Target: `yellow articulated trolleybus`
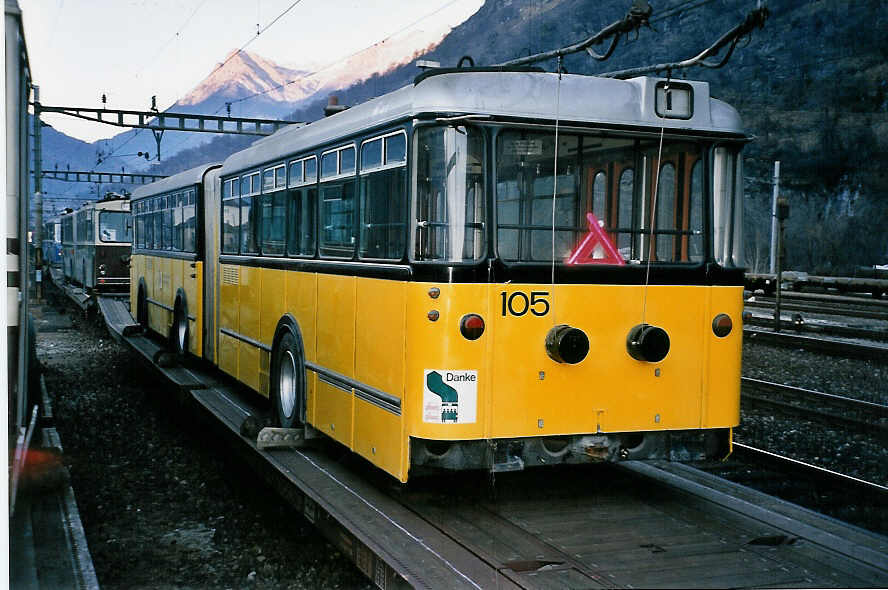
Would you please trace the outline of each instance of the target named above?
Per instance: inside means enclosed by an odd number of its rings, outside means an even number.
[[[173,340],[176,349],[204,358],[269,400],[277,424],[321,431],[402,481],[426,468],[510,470],[530,466],[639,458],[726,455],[739,418],[742,288],[740,227],[742,187],[740,151],[746,140],[736,110],[710,97],[707,83],[646,78],[627,80],[475,67],[425,72],[414,84],[305,126],[284,129],[217,165],[204,166],[138,189],[133,196],[137,232],[132,265],[132,295],[139,321]]]

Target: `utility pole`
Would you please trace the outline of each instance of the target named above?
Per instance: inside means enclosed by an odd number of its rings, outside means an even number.
[[[780,161],[775,161],[774,167],[772,205],[770,259],[769,273],[776,274],[777,242],[777,228],[778,224],[777,213],[777,205],[779,194],[779,183]]]
[[[34,123],[34,173],[35,177],[34,182],[35,189],[34,200],[36,222],[34,230],[36,298],[39,302],[42,298],[42,271],[43,209],[42,186],[42,129],[39,90],[39,86],[33,84],[34,102],[34,114],[33,119]]]
[[[781,323],[781,293],[782,273],[785,254],[784,231],[785,220],[789,217],[789,202],[785,197],[781,197],[777,200],[776,207],[776,214],[775,219],[779,220],[779,228],[777,234],[778,238],[776,247],[777,251],[776,295],[775,312],[775,331],[780,333]]]

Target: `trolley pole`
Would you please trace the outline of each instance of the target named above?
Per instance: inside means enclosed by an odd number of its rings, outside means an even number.
[[[779,221],[779,228],[777,234],[777,241],[776,250],[777,254],[776,283],[776,299],[774,316],[775,324],[775,331],[780,333],[781,325],[781,289],[783,265],[785,256],[784,237],[785,221],[789,215],[789,205],[788,200],[784,197],[779,197],[776,202],[775,220]]]
[[[771,236],[770,249],[770,260],[769,271],[772,275],[776,273],[777,244],[777,227],[778,223],[777,216],[777,203],[779,195],[779,183],[780,161],[774,161],[773,187],[772,202]]]

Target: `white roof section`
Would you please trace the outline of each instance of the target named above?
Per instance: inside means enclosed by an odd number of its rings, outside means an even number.
[[[468,71],[443,73],[424,78],[418,84],[410,85],[308,125],[287,127],[226,158],[221,172],[223,176],[251,170],[268,163],[307,151],[377,126],[381,126],[426,113],[450,116],[475,114],[552,121],[557,117],[563,123],[578,123],[660,128],[671,130],[690,130],[738,135],[743,133],[740,117],[732,107],[710,97],[708,83],[682,80],[682,84],[692,86],[694,95],[693,116],[689,119],[671,119],[658,117],[654,111],[654,91],[657,83],[666,79],[642,77],[625,80],[565,74],[561,78],[555,73],[531,72],[488,72]]]
[[[204,164],[157,181],[149,184],[142,185],[134,189],[131,198],[131,202],[144,198],[176,190],[197,184],[202,183],[205,173],[211,169],[222,165],[219,163]]]

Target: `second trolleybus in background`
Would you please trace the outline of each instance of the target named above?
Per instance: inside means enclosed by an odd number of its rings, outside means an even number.
[[[82,286],[84,290],[99,292],[126,292],[129,288],[129,273],[128,266],[132,240],[132,222],[129,198],[109,192],[103,199],[85,204],[75,211],[71,211],[61,216],[61,265],[65,280]]]
[[[329,436],[402,481],[425,468],[502,470],[549,464],[637,458],[727,454],[739,414],[742,291],[740,150],[747,140],[735,109],[710,97],[708,84],[643,77],[624,81],[585,76],[467,68],[426,72],[411,85],[306,126],[284,129],[219,163],[193,169],[134,191],[135,238],[131,270],[133,311],[141,324],[168,338],[179,352],[203,358],[270,400],[275,421],[284,426],[306,425]]]

